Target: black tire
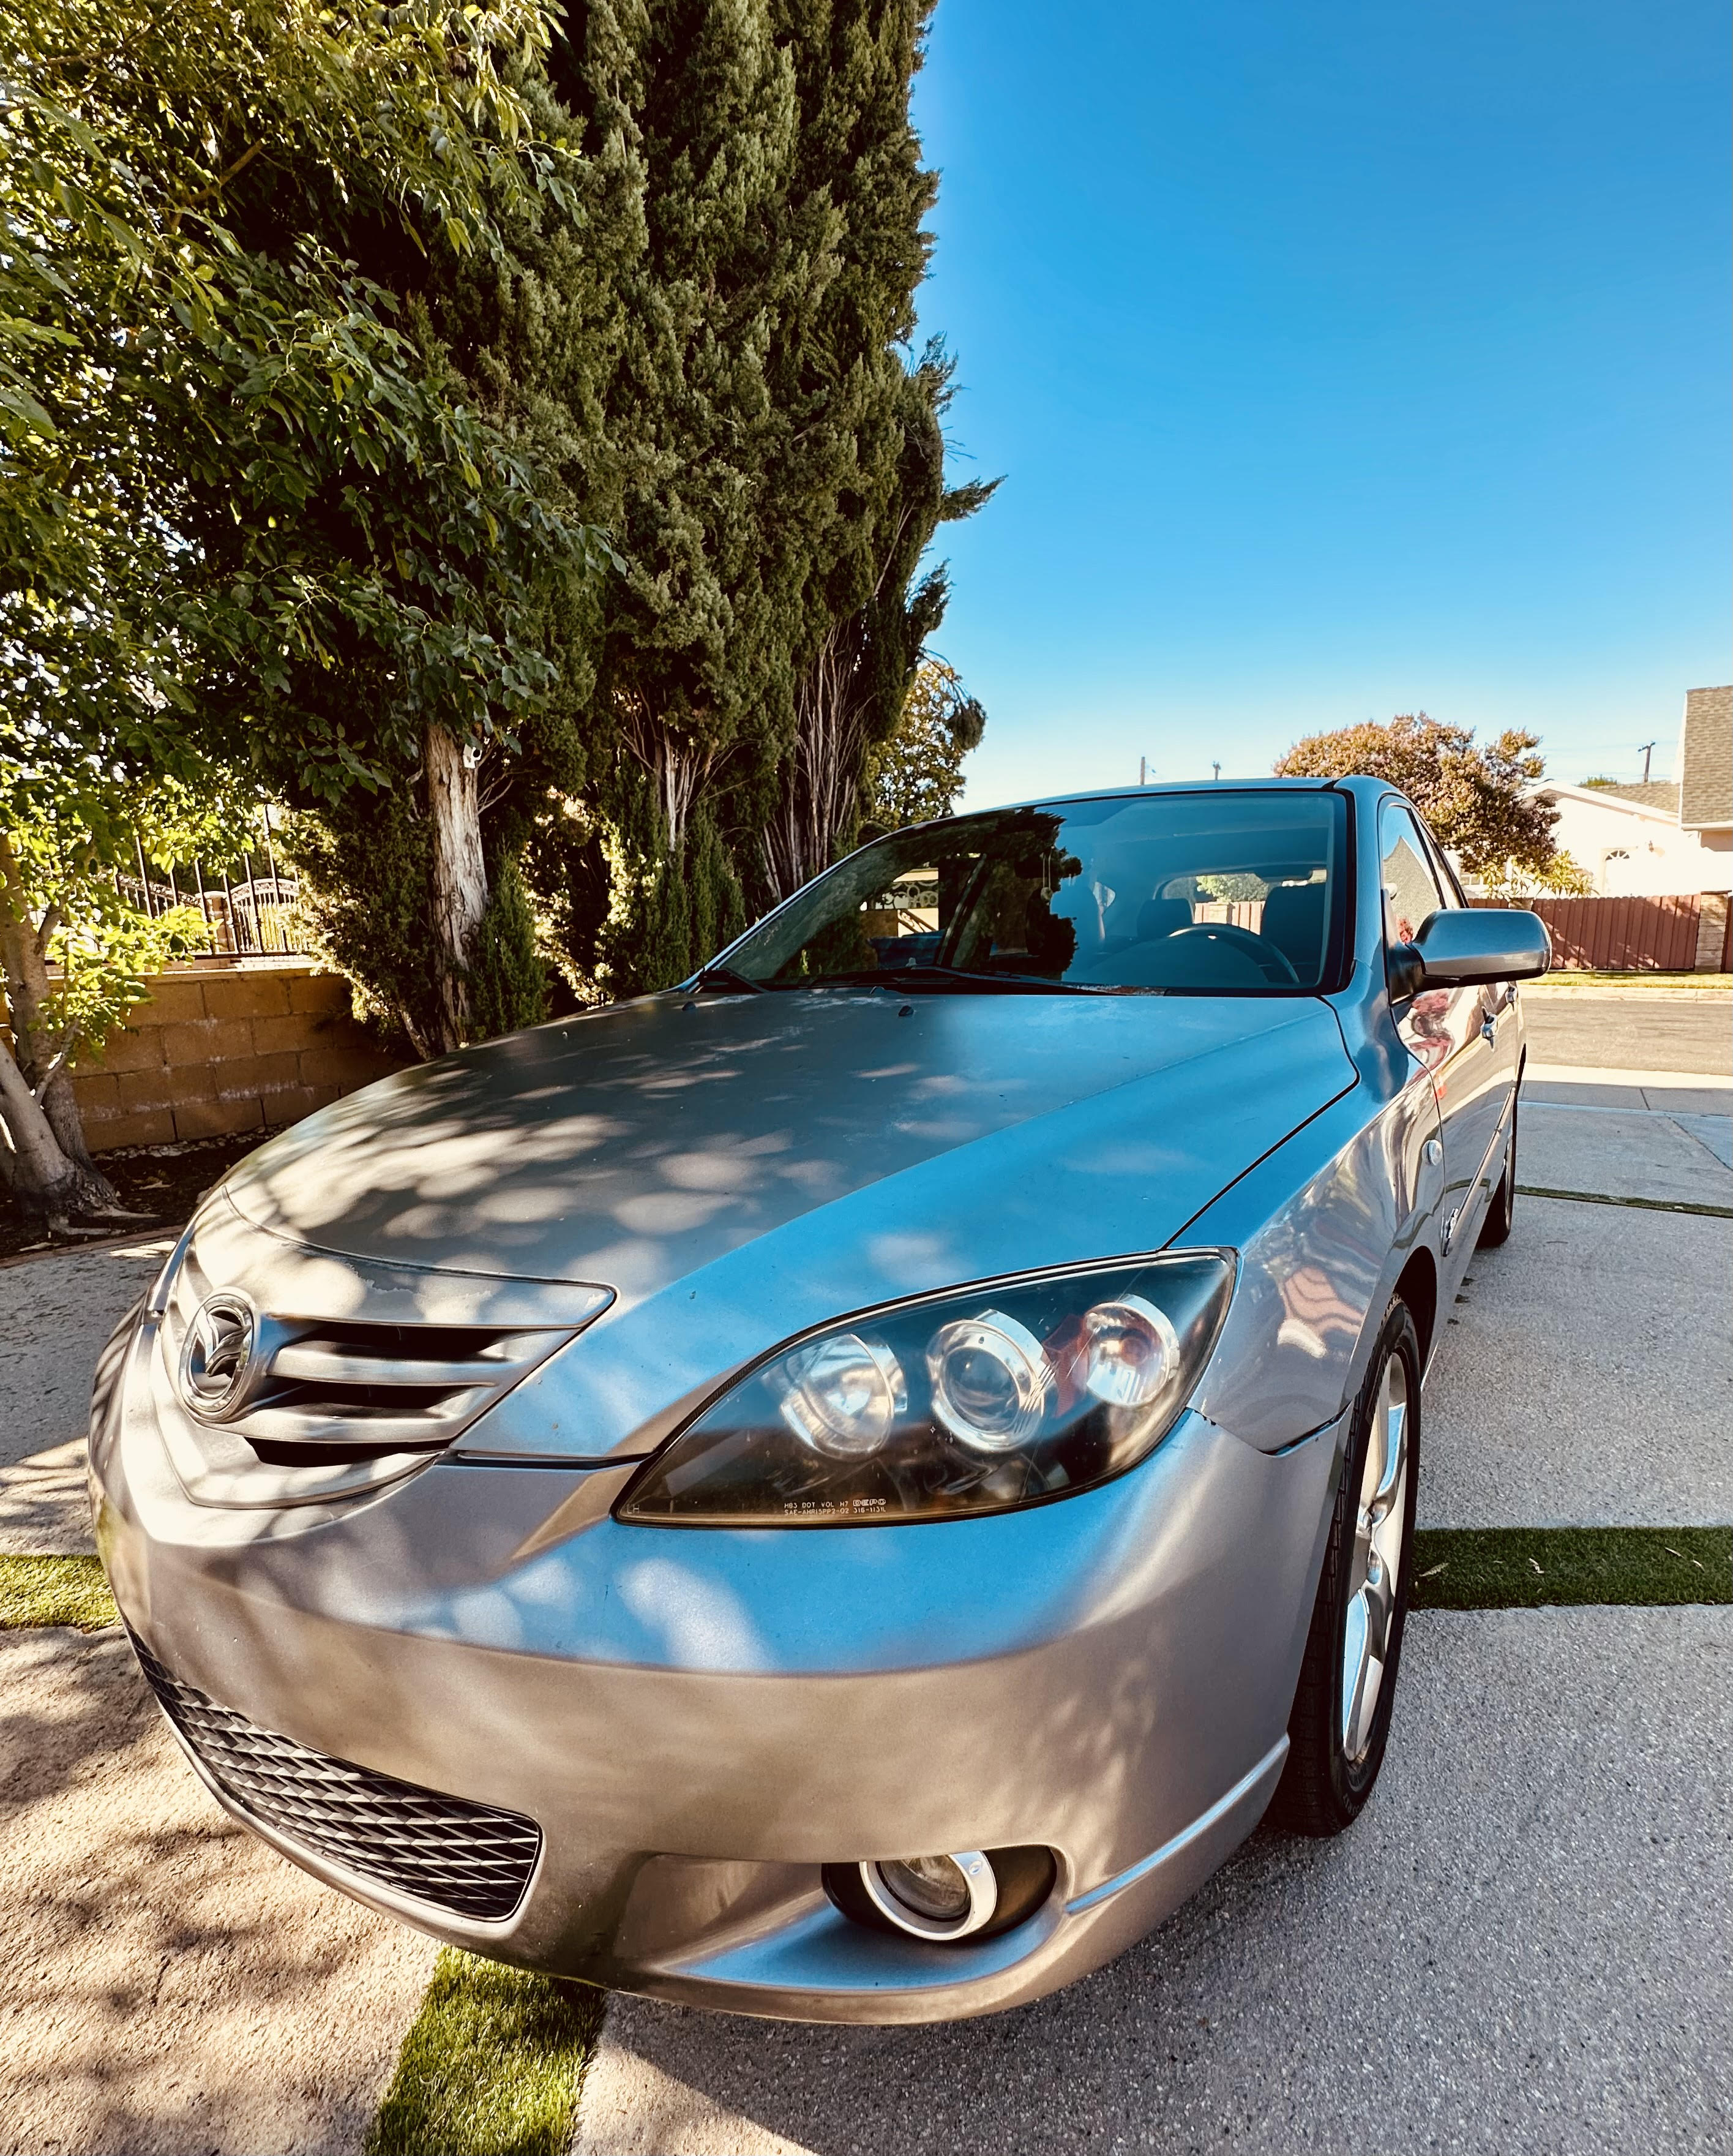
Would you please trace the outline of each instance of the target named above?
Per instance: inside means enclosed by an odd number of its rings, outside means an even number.
[[[1376,1783],[1387,1741],[1409,1592],[1418,1458],[1421,1355],[1416,1327],[1407,1305],[1397,1298],[1386,1313],[1351,1422],[1351,1434],[1335,1496],[1328,1543],[1289,1728],[1290,1751],[1272,1809],[1272,1820],[1295,1831],[1322,1837],[1341,1833],[1356,1818]],[[1353,1575],[1361,1568],[1367,1596],[1373,1592],[1359,1557],[1362,1486],[1381,1406],[1385,1370],[1395,1360],[1405,1384],[1405,1454],[1397,1477],[1404,1495],[1393,1566],[1380,1564],[1379,1578],[1394,1577],[1382,1636],[1382,1673],[1368,1728],[1360,1731],[1360,1749],[1351,1753],[1344,1693],[1350,1607],[1361,1598]]]
[[[1517,1137],[1517,1105],[1513,1100],[1510,1136],[1503,1175],[1490,1199],[1478,1238],[1478,1248],[1495,1248],[1507,1241],[1514,1223],[1514,1208],[1516,1192]]]

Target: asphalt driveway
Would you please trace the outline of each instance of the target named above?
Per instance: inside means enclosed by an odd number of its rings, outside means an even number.
[[[1523,995],[1523,1014],[1530,1058],[1537,1063],[1661,1070],[1727,1079],[1733,1076],[1733,1029],[1726,993],[1637,988],[1623,991],[1531,987]]]
[[[1110,1967],[1049,2000],[983,2021],[924,2030],[811,2030],[617,1999],[584,2097],[582,2156],[943,2155],[961,2149],[1036,2156],[1062,2151],[1351,2151],[1726,2149],[1733,2142],[1728,1774],[1733,1765],[1733,1611],[1593,1609],[1429,1614],[1410,1626],[1391,1750],[1376,1799],[1349,1835],[1323,1844],[1262,1830],[1192,1903]]]

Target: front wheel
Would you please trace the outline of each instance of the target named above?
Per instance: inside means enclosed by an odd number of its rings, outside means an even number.
[[[1387,1310],[1356,1408],[1336,1496],[1328,1544],[1289,1726],[1290,1752],[1272,1816],[1297,1831],[1323,1837],[1340,1833],[1356,1819],[1375,1784],[1387,1741],[1408,1594],[1418,1458],[1421,1354],[1414,1322],[1399,1298]]]

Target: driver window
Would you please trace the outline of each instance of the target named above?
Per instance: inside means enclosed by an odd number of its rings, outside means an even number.
[[[1447,903],[1425,839],[1409,809],[1389,800],[1380,809],[1381,877],[1386,944],[1412,942],[1426,918]]]

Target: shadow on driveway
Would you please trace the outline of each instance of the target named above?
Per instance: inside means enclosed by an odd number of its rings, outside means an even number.
[[[23,2156],[146,2156],[146,2153],[358,2150],[433,1964],[431,1943],[323,1889],[226,1819],[182,1762],[120,1635],[28,1630],[0,1634],[0,1877],[5,1881],[6,1923],[0,1935],[0,2148]]]

